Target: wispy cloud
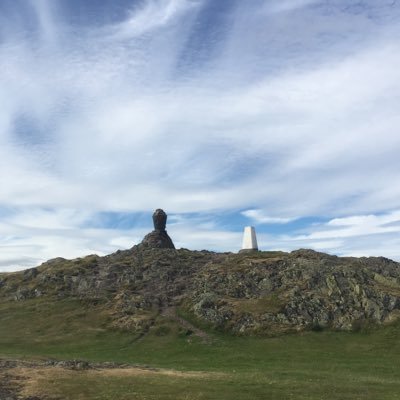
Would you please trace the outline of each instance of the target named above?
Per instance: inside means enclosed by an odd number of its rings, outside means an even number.
[[[315,231],[303,237],[311,240],[312,239],[341,238],[347,238],[392,233],[396,233],[400,234],[400,211],[394,211],[390,213],[378,215],[362,215],[339,218],[332,219],[326,224],[315,229]]]
[[[269,14],[281,13],[285,12],[289,12],[306,7],[312,4],[318,3],[318,0],[284,0],[272,2],[267,0],[266,2],[265,11]]]
[[[164,27],[169,24],[174,23],[178,23],[180,18],[184,16],[188,12],[199,6],[199,0],[150,0],[138,6],[136,5],[130,13],[128,19],[112,27],[113,38],[119,40],[132,39],[142,35]]]
[[[258,209],[251,209],[249,210],[243,211],[242,214],[243,215],[249,218],[258,224],[285,224],[297,218],[291,218],[273,217],[269,216],[265,211]]]
[[[2,233],[10,260],[21,253],[21,243],[33,244],[22,253],[35,259],[114,249],[117,243],[130,243],[129,235],[121,230],[85,229],[80,218],[93,219],[103,211],[143,212],[162,206],[171,214],[198,213],[208,216],[192,236],[188,225],[175,225],[177,240],[183,247],[236,249],[241,235],[236,226],[211,224],[209,218],[228,211],[262,225],[290,225],[291,217],[345,218],[354,215],[385,215],[398,208],[399,186],[398,150],[400,146],[398,106],[400,102],[400,53],[399,38],[400,3],[363,1],[353,9],[344,1],[218,2],[203,0],[175,0],[117,1],[112,4],[126,11],[104,22],[105,5],[90,2],[90,11],[71,19],[77,9],[68,9],[69,3],[40,0],[0,3],[0,102],[2,109],[0,120],[0,206],[17,209],[15,216],[2,219]],[[265,242],[286,248],[296,244],[311,244],[352,251],[346,239],[352,236],[333,222],[318,233],[311,226],[302,239],[298,232],[288,231],[285,236],[265,233]],[[392,243],[398,233],[393,226],[374,226],[375,234],[388,235],[385,242]],[[132,226],[132,244],[145,232]],[[71,236],[70,246],[61,246]],[[324,231],[336,230],[339,237]]]
[[[397,249],[400,244],[400,215],[399,211],[394,211],[381,214],[359,215],[332,219],[325,222],[314,222],[297,229],[290,234],[277,235],[261,236],[265,240],[260,240],[264,246],[289,250],[293,250],[299,248],[309,248],[334,254],[345,256],[385,256],[396,260],[400,260],[399,253]]]

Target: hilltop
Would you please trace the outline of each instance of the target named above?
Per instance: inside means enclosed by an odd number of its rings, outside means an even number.
[[[400,264],[385,258],[365,258],[339,257],[304,249],[291,252],[216,253],[207,251],[192,251],[185,249],[157,249],[141,244],[129,250],[122,251],[103,257],[93,255],[73,260],[58,258],[48,261],[37,267],[20,272],[0,274],[0,302],[23,302],[34,298],[48,303],[66,299],[76,299],[87,306],[100,307],[106,315],[109,328],[132,332],[142,336],[152,329],[156,329],[160,316],[168,316],[184,327],[185,321],[201,329],[228,332],[237,335],[253,335],[272,336],[284,333],[328,328],[338,330],[356,330],[370,324],[384,324],[396,320],[400,314]]]
[[[400,279],[400,264],[384,258],[341,258],[309,250],[300,250],[289,253],[275,252],[218,253],[168,248],[154,248],[145,243],[104,257],[93,255],[73,260],[54,259],[28,270],[0,275],[0,397],[12,400],[50,400],[99,399],[108,400],[142,398],[171,400],[202,399],[270,399],[392,399],[400,390],[397,362],[400,354],[400,322],[395,322],[399,315]],[[169,246],[170,242],[152,234],[149,241]]]

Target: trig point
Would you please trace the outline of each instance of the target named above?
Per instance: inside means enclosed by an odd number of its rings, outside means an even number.
[[[244,230],[242,248],[241,252],[254,251],[258,251],[258,247],[256,235],[255,228],[250,226],[248,226],[244,228]]]

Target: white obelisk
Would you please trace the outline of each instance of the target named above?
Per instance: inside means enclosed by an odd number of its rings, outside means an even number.
[[[258,247],[256,235],[255,228],[251,226],[248,226],[244,228],[243,240],[242,245],[242,250],[252,250],[257,251]]]

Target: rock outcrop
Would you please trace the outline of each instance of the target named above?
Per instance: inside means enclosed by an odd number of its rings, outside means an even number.
[[[167,215],[162,209],[158,209],[153,213],[153,218],[154,230],[145,236],[141,244],[147,247],[152,248],[175,249],[174,245],[166,230]]]
[[[155,316],[160,315],[168,308],[177,308],[181,314],[192,316],[191,321],[198,321],[211,327],[241,335],[251,334],[272,335],[309,329],[332,329],[347,330],[358,329],[370,324],[387,324],[400,318],[400,264],[382,257],[358,258],[333,256],[309,250],[300,250],[289,253],[279,252],[259,252],[240,254],[191,251],[185,249],[173,250],[138,245],[129,250],[117,252],[106,257],[90,256],[74,260],[54,259],[32,270],[9,274],[0,274],[0,301],[24,301],[40,297],[42,301],[55,301],[59,298],[80,298],[87,304],[101,302],[107,308],[112,326],[133,331],[145,332],[153,323]]]

